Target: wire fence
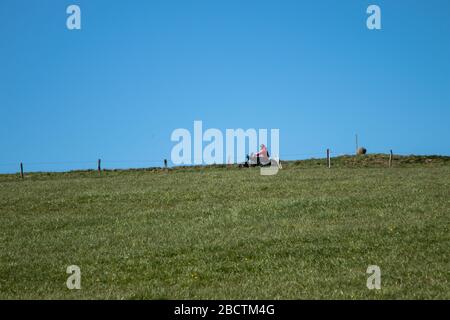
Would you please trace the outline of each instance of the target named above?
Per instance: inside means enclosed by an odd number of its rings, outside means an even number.
[[[160,167],[164,167],[165,165],[164,160],[158,160],[154,159],[150,160],[119,160],[97,159],[98,160],[64,161],[48,161],[30,162],[26,161],[13,163],[14,162],[6,162],[0,163],[0,173],[14,173],[27,171],[28,172],[42,172],[46,171],[51,172],[57,172],[81,170],[99,170],[128,169],[137,168]]]
[[[20,162],[0,162],[0,173],[20,173],[23,175],[24,172],[59,172],[81,170],[103,170],[126,169],[149,168],[166,168],[170,166],[168,159],[97,159],[94,160],[60,161],[46,161],[30,162],[26,161]],[[325,159],[348,155],[355,155],[355,151],[345,150],[347,151],[328,149],[321,152],[296,153],[282,154],[281,160],[290,161],[312,159]],[[389,154],[390,150],[379,150],[379,152],[372,152],[372,154]],[[220,164],[235,164],[238,162],[234,161],[230,163],[224,162]]]

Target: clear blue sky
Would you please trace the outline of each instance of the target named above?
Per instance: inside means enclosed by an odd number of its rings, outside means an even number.
[[[390,149],[399,154],[450,154],[450,0],[415,1],[349,0],[344,1],[254,0],[153,0],[146,1],[59,0],[0,0],[0,172],[15,172],[21,160],[28,170],[59,170],[94,167],[97,157],[104,159],[106,167],[136,167],[162,164],[141,163],[129,160],[161,160],[169,157],[173,144],[169,136],[175,128],[192,128],[194,120],[202,120],[205,128],[279,128],[281,158],[301,158],[323,154],[329,146],[336,154],[354,152],[354,134],[359,133],[360,144],[372,152],[386,152]],[[366,9],[370,3],[380,5],[382,12],[382,31],[371,31],[366,28]],[[82,13],[82,31],[69,31],[66,27],[66,7],[71,4],[80,5]]]

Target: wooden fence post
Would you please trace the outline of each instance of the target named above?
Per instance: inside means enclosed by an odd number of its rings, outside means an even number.
[[[24,177],[23,164],[21,161],[20,166],[20,176],[23,180]]]
[[[331,162],[330,153],[330,149],[327,149],[327,164],[328,168],[331,168]]]
[[[101,159],[98,159],[98,168],[97,168],[99,173],[101,173]]]
[[[393,167],[392,166],[393,155],[393,151],[391,150],[390,149],[389,164],[389,168]]]
[[[168,171],[168,163],[167,159],[164,159],[164,165],[165,171]]]

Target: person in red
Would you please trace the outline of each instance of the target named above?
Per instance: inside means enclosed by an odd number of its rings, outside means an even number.
[[[266,164],[270,162],[269,155],[267,148],[264,144],[261,144],[260,147],[261,149],[257,153],[252,155],[250,158],[252,162],[256,162],[258,165],[261,164]]]

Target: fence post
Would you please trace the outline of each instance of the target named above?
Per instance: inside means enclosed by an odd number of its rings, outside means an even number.
[[[24,176],[23,167],[23,163],[21,161],[20,166],[20,176],[23,180]]]
[[[330,149],[327,149],[327,162],[328,168],[331,168],[331,164],[330,153]]]
[[[101,172],[101,159],[98,159],[98,168],[97,169],[100,174]]]
[[[389,168],[393,167],[392,166],[393,155],[393,151],[391,150],[390,149],[389,164]]]
[[[168,171],[168,164],[167,159],[164,159],[164,165],[165,171]]]

